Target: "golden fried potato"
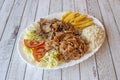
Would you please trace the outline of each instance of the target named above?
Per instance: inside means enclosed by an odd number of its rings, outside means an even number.
[[[81,16],[80,15],[78,12],[75,16],[75,18],[74,18],[69,21],[71,23],[73,23],[76,17]]]
[[[70,23],[74,22],[74,19],[72,19],[69,21]]]
[[[81,14],[81,15],[75,18],[74,22],[78,22],[78,21],[82,20],[88,16],[85,14]]]
[[[79,14],[81,13],[77,13],[75,17],[75,18],[81,15]]]
[[[87,23],[91,21],[93,21],[93,19],[91,18],[88,18],[84,19],[78,22],[73,22],[72,24],[76,26],[79,25]]]
[[[93,21],[90,21],[87,23],[75,26],[76,27],[80,28],[81,30],[87,27],[92,25],[93,23]]]
[[[78,11],[76,11],[67,16],[64,20],[65,22],[69,22],[70,20],[75,18],[76,16],[77,14],[78,16]]]
[[[81,14],[77,11],[73,12],[71,11],[67,11],[62,17],[62,19],[63,21],[71,23],[72,25],[81,29],[83,29],[87,27],[92,25],[93,23],[93,18],[89,18],[88,19],[87,14]]]
[[[69,10],[62,16],[62,20],[64,20],[67,16],[71,14],[72,12],[73,11]]]

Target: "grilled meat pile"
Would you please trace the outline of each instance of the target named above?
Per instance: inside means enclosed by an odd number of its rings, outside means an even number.
[[[36,30],[36,34],[37,34],[43,37],[43,38],[46,42],[46,46],[45,47],[47,51],[54,49],[59,50],[59,53],[61,53],[63,57],[63,59],[67,62],[71,61],[69,60],[74,60],[78,59],[87,52],[88,48],[88,44],[90,44],[82,37],[81,36],[81,30],[77,28],[73,28],[75,27],[69,23],[66,23],[62,21],[55,18],[51,20],[46,19],[42,18],[41,18],[39,22],[38,22],[40,26],[40,28],[39,26]]]

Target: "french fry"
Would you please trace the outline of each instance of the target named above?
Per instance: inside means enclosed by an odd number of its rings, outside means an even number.
[[[78,22],[78,21],[82,20],[88,16],[85,14],[81,14],[81,15],[75,18],[74,22]]]
[[[74,16],[76,17],[72,19],[68,22],[73,23],[75,18],[81,15],[78,13]]]
[[[75,15],[75,18],[79,16],[80,16],[80,14],[78,10],[74,11],[78,14]]]
[[[65,13],[62,17],[62,20],[66,22],[70,22],[74,27],[78,27],[79,29],[83,29],[87,27],[92,25],[93,23],[93,18],[89,18],[88,19],[87,14],[81,14],[77,11],[73,12],[71,11],[67,11],[66,14]]]
[[[74,12],[67,16],[64,20],[65,22],[69,22],[70,20],[75,18],[75,17],[78,13],[78,11],[77,11],[75,12]]]
[[[71,14],[72,12],[73,11],[69,10],[62,16],[62,20],[64,20],[67,16]]]
[[[83,29],[87,27],[92,25],[93,23],[93,21],[90,21],[90,22],[83,24],[76,26],[74,27],[77,27],[82,30]]]
[[[81,13],[77,13],[75,17],[75,18],[81,15],[79,14]]]
[[[72,19],[69,21],[70,23],[74,22],[74,19]]]
[[[91,21],[93,21],[93,19],[91,18],[87,18],[81,21],[72,23],[74,26],[75,26],[87,23]]]

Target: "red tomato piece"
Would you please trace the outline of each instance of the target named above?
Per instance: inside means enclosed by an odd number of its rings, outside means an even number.
[[[31,40],[25,39],[24,38],[24,43],[27,47],[32,48],[37,48],[35,47],[39,48],[37,47],[43,47],[45,43],[44,41]]]
[[[46,51],[44,47],[40,47],[42,48],[34,48],[33,51],[33,55],[36,61],[40,62],[40,59],[44,56]]]

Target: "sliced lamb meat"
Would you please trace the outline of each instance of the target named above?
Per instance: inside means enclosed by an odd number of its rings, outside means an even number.
[[[47,19],[41,18],[39,22],[37,22],[41,25],[45,25],[47,21]]]
[[[79,36],[80,34],[81,36],[82,31],[79,29],[75,28],[74,34]]]
[[[63,33],[59,34],[59,37],[63,36],[61,37],[63,38],[59,38],[62,40],[59,40],[58,36],[55,36],[54,39],[53,39],[51,44],[50,47],[52,46],[52,48],[59,49],[60,53],[62,54],[65,61],[67,62],[71,60],[75,60],[80,58],[82,54],[84,54],[88,49],[88,45],[87,41],[86,41],[82,38],[78,36],[74,36],[76,35],[72,33]]]
[[[87,52],[88,48],[88,42],[84,39],[81,37],[81,30],[73,27],[70,23],[66,23],[62,21],[55,18],[56,19],[49,20],[45,19],[41,19],[39,23],[40,25],[41,26],[37,29],[36,33],[42,36],[45,41],[46,41],[45,45],[46,45],[45,47],[47,51],[49,51],[53,49],[55,49],[59,50],[59,51],[63,57],[63,59],[67,62],[71,61],[69,60],[74,60],[78,59]]]
[[[59,19],[55,18],[51,20],[48,21],[52,24],[56,22],[61,21]]]
[[[41,27],[41,28],[44,33],[48,33],[51,32],[51,27],[50,29],[51,24],[49,23],[46,24],[42,26]]]
[[[41,31],[42,33],[41,29],[40,25],[39,25],[36,30],[35,33],[38,35],[40,35]]]

